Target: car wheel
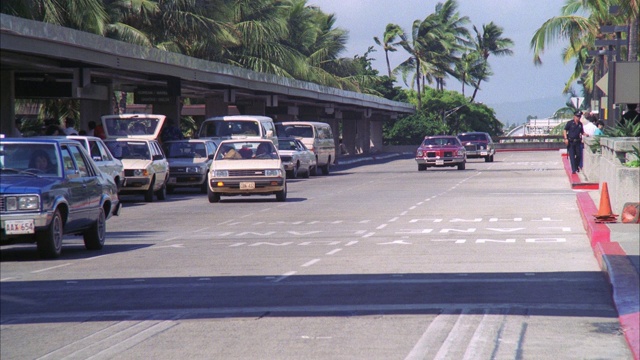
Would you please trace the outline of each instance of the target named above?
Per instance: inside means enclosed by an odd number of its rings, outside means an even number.
[[[329,175],[329,164],[327,164],[321,167],[321,168],[323,175]]]
[[[158,199],[160,200],[164,200],[166,199],[167,191],[167,187],[166,178],[165,181],[162,186],[156,193]]]
[[[309,178],[310,176],[311,171],[311,167],[307,167],[306,171],[303,173],[302,177],[305,178]]]
[[[49,226],[46,230],[36,233],[37,250],[41,258],[56,258],[60,256],[62,247],[63,229],[63,221],[59,210],[56,208],[51,222]]]
[[[148,189],[144,194],[144,198],[146,202],[153,202],[154,198],[154,189],[153,191],[155,184],[155,176],[152,180]]]
[[[200,192],[203,194],[206,194],[208,189],[208,182],[206,179],[201,186],[200,188]]]
[[[426,171],[427,169],[427,165],[425,164],[418,164],[418,171]]]
[[[220,202],[220,197],[221,197],[220,193],[214,193],[207,185],[207,191],[208,199],[210,203],[216,203]]]
[[[86,250],[98,250],[102,249],[105,241],[106,235],[106,218],[105,213],[103,208],[100,208],[100,212],[98,217],[96,221],[88,230],[83,233],[84,242]]]
[[[463,161],[463,163],[458,164],[458,170],[465,170],[465,165],[466,165]]]
[[[494,160],[494,155],[490,155],[492,156],[489,156],[487,162],[493,162]]]
[[[287,193],[287,187],[286,182],[283,189],[283,190],[276,193],[276,199],[278,202],[282,202],[286,201]]]
[[[171,186],[167,186],[166,188],[166,192],[169,194],[173,194],[175,190],[175,188]]]

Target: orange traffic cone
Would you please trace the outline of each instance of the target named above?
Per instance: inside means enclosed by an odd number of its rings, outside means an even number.
[[[612,213],[611,205],[608,190],[608,186],[606,182],[603,182],[600,200],[600,205],[598,213],[594,215],[597,223],[612,222],[617,222],[617,215]]]

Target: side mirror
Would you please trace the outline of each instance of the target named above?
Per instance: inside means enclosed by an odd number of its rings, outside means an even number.
[[[155,161],[157,160],[161,160],[164,159],[163,155],[157,154],[159,155],[153,155],[152,159]]]
[[[215,155],[216,154],[210,153],[212,154],[209,154],[207,158],[210,160],[213,160]]]

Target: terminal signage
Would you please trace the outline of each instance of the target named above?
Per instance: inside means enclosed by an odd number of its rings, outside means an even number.
[[[171,96],[168,88],[160,87],[152,87],[150,88],[137,88],[134,92],[134,102],[138,104],[146,104],[167,103],[171,103]]]

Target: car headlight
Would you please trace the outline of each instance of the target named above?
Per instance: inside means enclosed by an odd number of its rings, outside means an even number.
[[[424,156],[423,155],[423,151],[422,150],[418,150],[417,152],[417,156],[420,157]]]
[[[282,175],[280,169],[268,169],[266,170],[265,171],[265,176],[272,177],[278,177]]]
[[[229,175],[229,174],[228,170],[216,170],[214,171],[213,172],[213,176],[217,178],[222,177],[228,177]]]
[[[134,169],[133,172],[134,176],[148,176],[149,174],[147,170],[145,169]]]
[[[197,166],[194,166],[190,167],[186,167],[185,170],[186,173],[205,173],[205,169],[202,167]]]
[[[465,155],[466,151],[464,149],[460,149],[457,151],[457,155],[460,156],[461,156]]]
[[[39,196],[33,195],[23,196],[8,197],[5,199],[6,203],[6,211],[25,210],[39,210],[40,206]]]

